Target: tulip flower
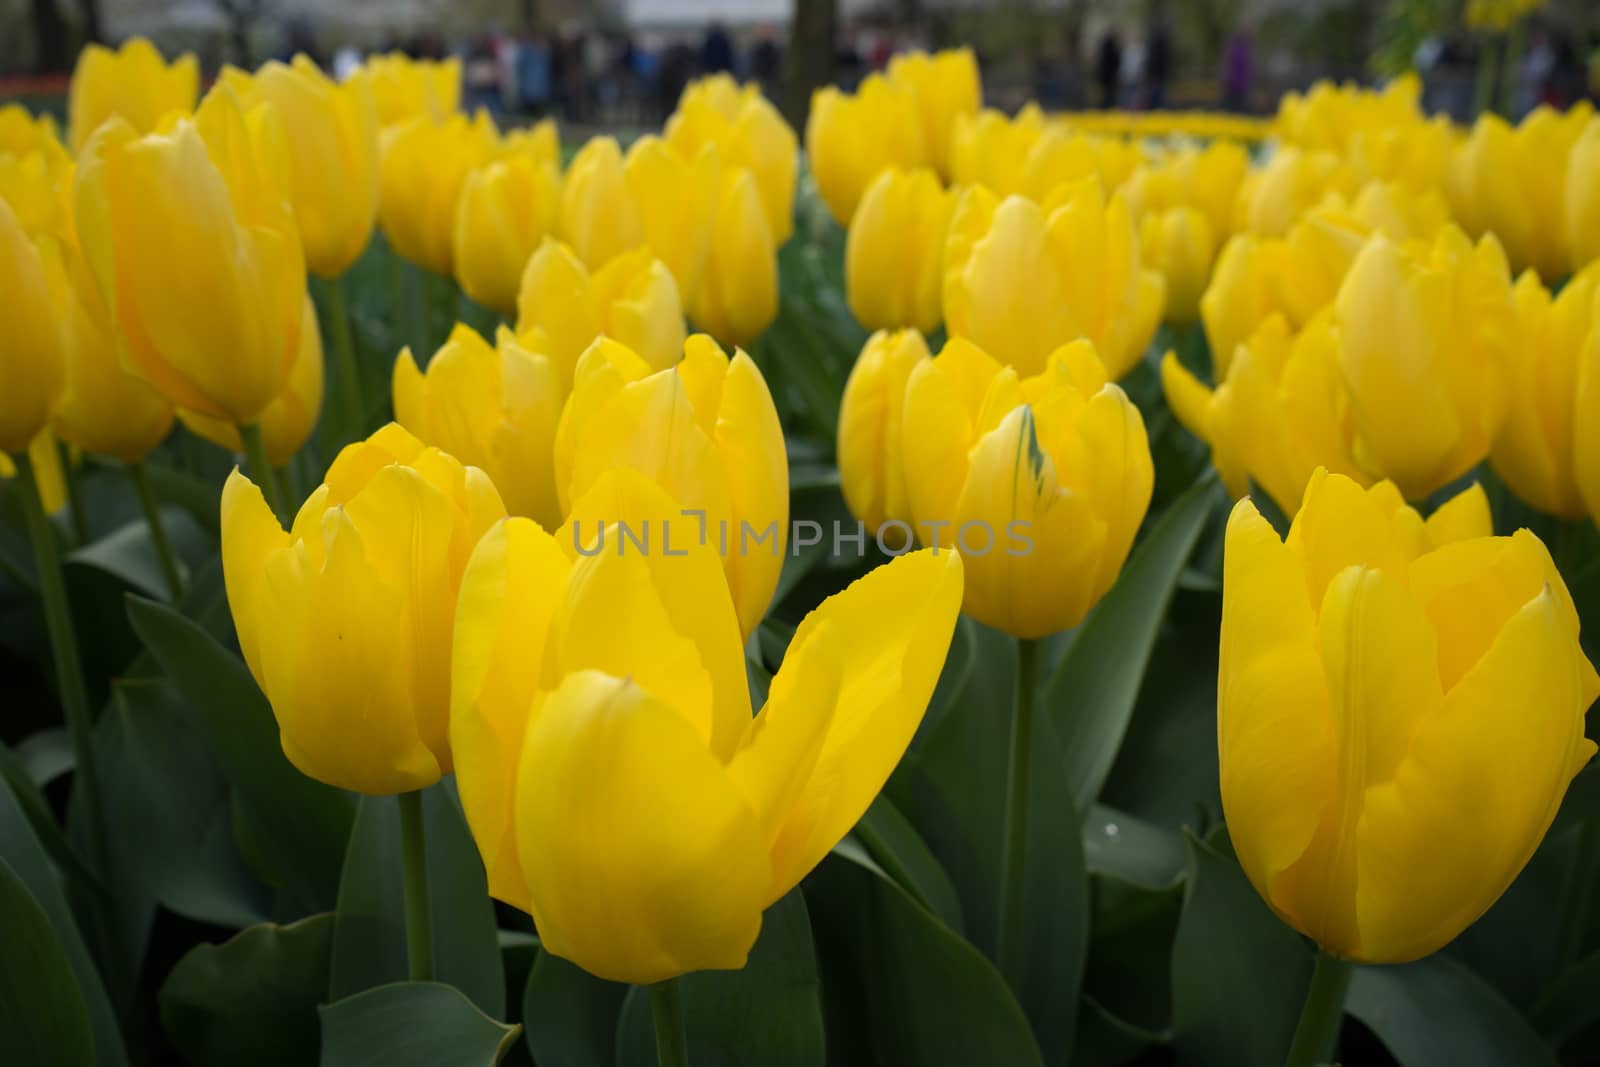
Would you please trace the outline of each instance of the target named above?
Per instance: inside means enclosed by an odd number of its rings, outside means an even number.
[[[945,250],[943,298],[945,318],[951,336],[964,337],[1024,375],[1038,374],[1055,348],[1077,338],[1091,339],[1109,374],[1118,379],[1133,369],[1155,332],[1163,305],[1164,283],[1160,274],[1141,265],[1138,240],[1125,202],[1115,193],[1107,201],[1095,179],[1061,189],[1044,208],[1016,195],[1001,200],[981,186],[966,190],[956,206]]]
[[[679,516],[666,534],[683,549],[574,556],[571,543],[519,518],[498,525],[478,544],[463,579],[455,633],[451,735],[463,808],[485,865],[491,895],[533,915],[544,949],[608,980],[653,984],[693,970],[742,968],[761,928],[762,912],[798,884],[863,814],[906,749],[933,691],[953,633],[962,585],[962,558],[953,552],[909,554],[879,568],[824,602],[799,625],[761,712],[752,718],[739,625],[712,547],[696,543],[693,520]],[[603,488],[649,513],[676,514],[676,502],[630,471],[614,471]]]
[[[776,244],[766,221],[755,176],[745,169],[723,170],[704,270],[685,306],[691,323],[727,345],[740,345],[752,342],[775,320],[779,309]]]
[[[1346,162],[1336,155],[1326,152],[1309,152],[1289,147],[1278,150],[1264,168],[1249,175],[1240,190],[1236,228],[1267,237],[1283,237],[1298,217],[1318,202],[1331,190],[1349,194],[1354,191],[1354,176]]]
[[[1263,276],[1271,295],[1270,306],[1281,309],[1294,327],[1303,327],[1332,303],[1352,263],[1374,229],[1355,217],[1338,195],[1333,195],[1297,220],[1284,237],[1261,241],[1258,248]],[[1396,240],[1405,240],[1410,234],[1403,232],[1389,234]]]
[[[673,275],[680,295],[686,300],[692,296],[704,270],[721,182],[717,146],[710,142],[688,157],[655,135],[646,135],[632,143],[623,164],[629,194],[637,207],[644,243]]]
[[[1342,372],[1349,387],[1358,454],[1369,468],[1394,482],[1409,499],[1420,499],[1457,478],[1486,457],[1506,417],[1513,370],[1514,321],[1509,276],[1504,254],[1491,235],[1474,247],[1452,225],[1430,247],[1418,241],[1401,247],[1382,235],[1371,238],[1353,262],[1333,305]]]
[[[1043,114],[1035,104],[1028,104],[1013,119],[993,109],[984,109],[973,115],[959,115],[952,126],[949,154],[949,165],[952,182],[960,186],[982,185],[1000,196],[1024,192],[1026,167],[1034,146],[1046,132]],[[1038,193],[1047,193],[1051,190],[1034,189]]]
[[[36,437],[48,427],[65,385],[66,335],[63,326],[67,302],[67,284],[58,243],[46,234],[36,238],[26,231],[7,198],[0,197],[0,292],[5,292],[8,310],[6,328],[0,332],[0,375],[7,384],[0,392],[0,453],[26,453]]]
[[[1199,312],[1207,340],[1214,372],[1218,382],[1225,378],[1236,349],[1278,308],[1274,298],[1274,284],[1268,269],[1268,258],[1275,254],[1270,243],[1252,234],[1242,233],[1234,236],[1223,246],[1214,265],[1210,281],[1200,299]]]
[[[877,73],[865,77],[855,94],[847,94],[829,85],[814,92],[805,133],[806,156],[820,195],[836,222],[847,227],[867,186],[886,167],[914,168],[929,159],[923,143],[919,103],[914,93]]]
[[[405,260],[446,278],[454,273],[455,232],[459,198],[470,174],[494,160],[499,150],[498,134],[488,113],[480,110],[473,119],[456,112],[441,120],[419,117],[385,129],[382,139],[379,220],[392,249]]]
[[[151,133],[168,113],[187,114],[194,108],[199,86],[199,69],[194,55],[185,52],[169,65],[147,39],[133,36],[114,51],[92,42],[81,51],[69,85],[68,114],[71,147],[75,155],[82,151],[93,131],[109,118],[120,117],[138,134]]]
[[[277,109],[288,140],[291,196],[308,270],[324,280],[340,277],[368,246],[377,215],[380,185],[377,114],[367,73],[360,71],[344,83],[334,83],[304,54],[294,56],[291,66],[271,60],[252,75],[228,66],[221,77],[247,107],[263,101]]]
[[[426,373],[419,371],[410,349],[402,350],[393,370],[393,401],[397,421],[422,441],[442,449],[463,462],[485,470],[512,514],[532,518],[549,531],[560,526],[561,515],[554,485],[553,442],[562,399],[560,377],[551,357],[525,349],[503,326],[493,347],[467,325],[457,324],[448,339],[428,363]]]
[[[906,384],[913,369],[930,358],[926,343],[915,329],[893,331],[879,330],[868,339],[848,376],[840,407],[836,450],[842,492],[849,510],[875,535],[883,535],[891,522],[902,526],[903,540],[909,543],[912,517],[905,477],[902,432]]]
[[[1214,140],[1203,149],[1180,152],[1165,165],[1182,190],[1185,202],[1202,211],[1211,227],[1213,240],[1219,244],[1233,231],[1233,217],[1239,190],[1249,169],[1249,155],[1239,143],[1231,140]]]
[[[682,363],[656,371],[636,353],[611,339],[600,339],[580,358],[572,390],[559,419],[554,451],[556,487],[564,514],[570,514],[609,470],[625,466],[657,482],[676,503],[699,514],[701,538],[724,547],[723,564],[742,632],[747,638],[764,615],[775,590],[787,544],[789,506],[787,454],[779,419],[764,378],[748,356],[738,351],[731,361],[707,335],[694,335],[685,343]],[[634,519],[635,515],[597,515],[606,522]]]
[[[917,536],[926,545],[960,548],[967,568],[963,610],[978,621],[1023,639],[1037,638],[1076,626],[1116,579],[1149,503],[1154,473],[1143,422],[1138,410],[1109,378],[1089,341],[1072,342],[1051,355],[1040,373],[1025,377],[966,340],[952,339],[937,357],[914,366],[906,383],[900,433],[904,475]]]
[[[631,197],[620,148],[611,136],[594,137],[580,149],[569,164],[562,189],[559,216],[559,235],[589,269],[597,269],[623,253],[635,250],[646,242],[641,209]]]
[[[683,351],[685,329],[677,289],[671,273],[644,248],[623,254],[591,274],[568,246],[547,238],[527,263],[520,282],[516,333],[525,348],[549,356],[559,379],[561,396],[569,390],[578,359],[598,336],[605,335],[630,347],[653,369],[664,369],[676,363]]]
[[[1165,282],[1165,321],[1177,325],[1186,325],[1196,320],[1200,298],[1208,281],[1214,248],[1210,227],[1205,215],[1196,208],[1178,207],[1167,211],[1144,215],[1140,225],[1142,261],[1161,273]]]
[[[957,116],[977,114],[982,105],[981,77],[975,55],[969,46],[930,54],[920,51],[899,54],[891,58],[888,68],[888,81],[910,90],[915,97],[921,120],[921,134],[927,162],[943,176],[950,177],[950,140]]]
[[[860,324],[873,329],[909,326],[929,333],[942,322],[941,297],[944,246],[956,193],[943,189],[932,171],[925,169],[905,172],[892,168],[884,171],[867,189],[849,227],[845,255],[846,290],[851,310]]]
[[[35,116],[19,103],[0,106],[0,157],[10,156],[20,161],[35,154],[43,155],[51,170],[55,171],[71,161],[72,157],[60,141],[57,123],[48,111]]]
[[[1473,489],[1424,523],[1389,482],[1365,490],[1338,475],[1317,474],[1284,542],[1247,499],[1237,503],[1227,526],[1218,702],[1220,792],[1233,847],[1250,882],[1278,915],[1341,960],[1402,963],[1439,950],[1487,910],[1520,872],[1551,823],[1570,780],[1596,750],[1584,737],[1584,712],[1600,691],[1600,680],[1579,647],[1579,621],[1569,594],[1545,547],[1526,529],[1511,537],[1489,537],[1488,513]]]
[[[560,176],[554,164],[523,153],[493,162],[467,176],[458,201],[453,231],[453,258],[457,280],[469,297],[481,304],[506,314],[515,311],[523,272],[534,251],[555,231],[560,199]]]
[[[363,67],[370,80],[380,124],[385,129],[419,117],[440,123],[458,111],[461,93],[461,63],[456,57],[440,60],[413,59],[399,52],[370,56]]]
[[[1574,419],[1575,476],[1582,496],[1594,521],[1600,526],[1600,421],[1592,417]],[[1595,296],[1590,312],[1591,329],[1580,350],[1574,407],[1577,412],[1591,413],[1600,409],[1600,278],[1591,271],[1588,275],[1588,284],[1593,285]],[[1568,286],[1579,286],[1582,278],[1571,281]]]
[[[694,80],[685,89],[674,113],[667,119],[663,139],[685,159],[695,159],[707,145],[714,145],[723,166],[745,168],[755,177],[773,244],[780,247],[792,233],[794,193],[797,181],[798,145],[792,129],[754,81],[741,86],[725,73]]]
[[[1600,259],[1600,182],[1595,181],[1595,175],[1600,173],[1600,117],[1590,119],[1572,147],[1568,160],[1563,199],[1565,211],[1565,231],[1569,266],[1573,272],[1581,271],[1589,264]]]
[[[419,790],[452,770],[448,732],[452,627],[461,575],[475,543],[506,511],[486,474],[422,443],[394,423],[367,438],[343,449],[286,532],[266,505],[258,488],[236,469],[225,483],[221,506],[222,556],[227,595],[244,658],[277,718],[284,754],[304,774],[336,787],[376,796]]]

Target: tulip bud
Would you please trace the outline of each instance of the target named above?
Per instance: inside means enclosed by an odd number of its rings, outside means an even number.
[[[1584,712],[1600,690],[1600,680],[1579,646],[1579,620],[1562,579],[1541,542],[1525,529],[1508,538],[1489,537],[1487,509],[1461,496],[1425,523],[1387,482],[1366,490],[1337,475],[1315,475],[1285,542],[1247,499],[1236,504],[1226,532],[1218,702],[1218,733],[1221,798],[1234,851],[1255,889],[1280,917],[1338,957],[1370,963],[1401,963],[1437,951],[1487,910],[1520,872],[1551,823],[1569,781],[1596,750],[1584,737]]]
[[[663,137],[685,159],[695,159],[705,147],[714,145],[723,166],[744,168],[754,175],[775,247],[783,245],[793,230],[793,198],[797,181],[798,145],[793,131],[754,82],[741,86],[728,75],[718,74],[695,80],[686,87],[675,112],[667,120]]]
[[[975,115],[982,106],[982,86],[976,57],[969,46],[930,54],[919,51],[899,54],[891,58],[888,68],[888,80],[911,91],[915,97],[921,120],[921,135],[927,161],[943,176],[950,177],[950,138],[957,116]]]
[[[704,270],[721,181],[717,145],[708,143],[689,157],[654,135],[645,135],[634,142],[623,162],[628,191],[638,210],[644,241],[654,256],[662,261],[672,274],[685,301],[692,298]]]
[[[399,52],[370,56],[363,67],[370,78],[380,125],[386,128],[420,117],[441,123],[459,109],[461,90],[461,63],[457,57],[440,60],[417,60]]]
[[[1600,118],[1592,118],[1586,125],[1582,134],[1573,145],[1567,164],[1564,193],[1566,243],[1568,251],[1568,262],[1572,271],[1580,271],[1588,264],[1600,259],[1600,182],[1594,179],[1600,172]]]
[[[846,289],[851,310],[861,324],[872,329],[910,326],[928,333],[938,327],[942,317],[940,296],[943,279],[943,251],[956,194],[942,188],[932,171],[922,168],[909,173],[889,168],[869,186],[849,227],[845,256]]]
[[[1199,301],[1209,278],[1212,256],[1214,249],[1209,225],[1204,214],[1195,208],[1177,207],[1164,212],[1147,214],[1141,221],[1141,249],[1143,262],[1161,273],[1165,281],[1165,321],[1177,325],[1188,325],[1198,316]]]
[[[916,95],[878,74],[869,74],[854,94],[846,94],[829,85],[814,92],[805,133],[806,156],[819,193],[836,222],[847,227],[865,190],[880,171],[893,165],[908,170],[927,161]]]
[[[0,377],[7,383],[0,393],[0,453],[23,453],[40,433],[47,429],[65,384],[66,338],[62,325],[67,299],[67,285],[58,244],[50,236],[30,237],[6,198],[0,198],[0,292],[6,293],[7,323],[0,335]]]
[[[1012,119],[993,109],[984,109],[973,115],[957,115],[952,127],[949,151],[949,165],[953,184],[960,186],[982,185],[1001,196],[1024,192],[1026,168],[1034,146],[1045,133],[1044,117],[1038,106],[1030,103]],[[1041,194],[1050,190],[1035,190]]]
[[[570,520],[605,473],[619,467],[631,468],[657,483],[677,504],[699,516],[701,538],[726,547],[722,560],[742,631],[747,638],[763,616],[775,590],[787,541],[789,507],[787,453],[777,413],[763,376],[746,354],[738,351],[731,361],[708,336],[694,335],[685,344],[683,361],[666,370],[654,370],[626,346],[602,337],[580,358],[572,390],[558,422],[555,446],[555,480],[562,508]],[[636,517],[631,515],[583,514],[588,529],[596,520],[611,523]]]
[[[907,490],[919,540],[934,547],[959,547],[967,573],[963,611],[978,621],[1021,638],[1036,638],[1074,627],[1115,581],[1147,508],[1153,485],[1153,467],[1140,412],[1108,378],[1090,343],[1078,340],[1051,355],[1041,374],[1024,378],[963,339],[952,339],[938,356],[912,368],[905,390],[901,443]]]
[[[1291,147],[1277,150],[1264,169],[1253,173],[1241,187],[1239,197],[1239,228],[1261,236],[1276,237],[1285,235],[1296,220],[1330,191],[1353,193],[1354,176],[1346,162],[1330,152],[1307,152]]]
[[[608,136],[593,137],[572,159],[565,177],[560,201],[559,230],[562,239],[590,269],[597,269],[623,253],[635,250],[645,243],[646,235],[639,207],[630,195],[621,153],[615,139]]]
[[[154,131],[162,118],[172,112],[185,116],[194,108],[199,86],[198,64],[193,54],[185,53],[168,65],[152,44],[144,37],[132,37],[114,51],[92,42],[80,53],[70,82],[68,104],[70,143],[75,154],[81,151],[96,128],[109,118],[120,117],[139,135]]]
[[[747,169],[723,170],[704,271],[686,305],[687,314],[694,325],[727,345],[743,345],[755,340],[778,316],[778,270],[776,246],[768,228],[755,178]]]
[[[458,587],[472,546],[506,512],[488,477],[391,424],[342,450],[285,533],[255,485],[236,469],[226,482],[221,503],[222,556],[227,595],[244,658],[277,717],[284,754],[302,773],[336,787],[376,796],[424,788],[452,769],[448,732],[452,636]]]
[[[553,164],[520,154],[496,161],[468,175],[459,198],[453,231],[453,254],[456,276],[467,295],[482,305],[506,314],[515,310],[523,271],[536,249],[555,230],[560,198],[560,176]]]
[[[840,406],[837,445],[838,467],[843,495],[850,510],[874,535],[882,535],[888,523],[902,524],[908,534],[912,518],[904,470],[902,428],[906,383],[914,367],[930,358],[925,342],[916,330],[891,331],[881,330],[869,337],[848,377]]]
[[[404,259],[434,273],[449,277],[455,272],[454,239],[459,198],[470,174],[494,160],[499,150],[498,135],[488,113],[480,110],[473,119],[455,112],[442,121],[419,117],[385,129],[382,139],[379,220],[393,250]]]

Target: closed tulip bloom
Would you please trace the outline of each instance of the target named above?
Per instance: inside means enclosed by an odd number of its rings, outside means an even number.
[[[1076,626],[1115,581],[1148,506],[1154,471],[1140,412],[1108,378],[1089,341],[1075,341],[1053,354],[1040,374],[1024,377],[965,340],[952,339],[937,357],[913,367],[906,386],[901,434],[905,478],[917,535],[924,544],[960,548],[967,574],[963,611],[978,621],[1020,638],[1038,638]]]
[[[485,865],[490,895],[532,914],[544,948],[609,981],[651,983],[696,970],[741,968],[758,935],[764,910],[795,887],[862,815],[891,773],[918,726],[948,651],[961,597],[962,561],[955,552],[909,554],[877,569],[824,602],[799,625],[761,712],[752,718],[739,625],[716,562],[716,548],[696,542],[693,519],[680,516],[670,526],[674,551],[577,554],[564,534],[553,537],[523,518],[498,525],[479,543],[463,579],[455,633],[451,734],[463,809]],[[607,492],[659,517],[676,514],[676,502],[628,471],[609,474]]]
[[[1336,956],[1369,963],[1398,963],[1422,957],[1444,946],[1492,905],[1529,860],[1557,811],[1568,782],[1596,750],[1584,737],[1584,712],[1600,690],[1600,681],[1579,646],[1579,621],[1570,596],[1544,545],[1526,529],[1511,537],[1488,537],[1487,509],[1447,506],[1425,523],[1387,482],[1365,490],[1336,474],[1314,476],[1285,542],[1247,499],[1235,505],[1226,534],[1218,708],[1221,799],[1234,849],[1253,886],[1279,916]]]
[[[728,74],[716,74],[691,82],[684,91],[676,109],[665,124],[664,139],[686,159],[694,159],[707,145],[714,145],[722,165],[747,169],[755,178],[774,246],[781,246],[793,231],[793,199],[798,175],[798,144],[794,133],[777,109],[765,98],[758,83],[739,84]]]
[[[1058,126],[1051,126],[1044,129],[1028,148],[1023,160],[1020,177],[1014,180],[1008,176],[996,175],[1003,184],[1015,184],[1011,190],[1042,204],[1061,186],[1093,177],[1101,178],[1103,188],[1116,188],[1119,183],[1108,181],[1101,170],[1102,159],[1098,146],[1107,139]]]
[[[560,377],[549,356],[527,350],[503,326],[493,347],[470,327],[460,323],[421,372],[408,348],[401,352],[393,371],[393,401],[397,421],[422,441],[442,449],[463,462],[486,471],[511,513],[532,518],[548,531],[560,526],[561,514],[554,484],[553,443],[562,400]]]
[[[526,348],[549,356],[560,380],[562,396],[570,387],[578,359],[598,336],[607,336],[628,346],[655,370],[670,367],[681,357],[686,331],[676,285],[670,272],[644,248],[620,255],[597,271],[589,272],[569,247],[547,238],[527,263],[520,283],[516,333]]]
[[[1600,171],[1600,118],[1591,118],[1573,146],[1568,159],[1564,191],[1565,225],[1569,267],[1575,272],[1600,258],[1600,183],[1595,177]]]
[[[983,185],[1000,196],[1025,192],[1028,164],[1035,145],[1047,131],[1042,111],[1031,102],[1013,118],[993,109],[984,109],[973,115],[958,115],[952,127],[949,154],[949,164],[952,183],[961,186]],[[1036,189],[1042,195],[1050,190]]]
[[[1575,474],[1581,494],[1593,519],[1600,525],[1600,421],[1592,417],[1582,417],[1574,420]],[[1591,329],[1579,352],[1579,364],[1574,408],[1577,412],[1590,413],[1600,410],[1600,278],[1592,270],[1587,277],[1595,289],[1590,314]],[[1568,285],[1578,285],[1581,279],[1575,279]]]
[[[872,329],[910,326],[929,333],[942,321],[941,297],[944,246],[956,193],[943,189],[933,172],[924,168],[909,172],[889,168],[869,186],[849,227],[845,256],[846,289],[851,311],[862,325]]]
[[[983,187],[968,189],[957,203],[945,250],[943,298],[945,318],[950,334],[968,339],[1024,376],[1038,374],[1055,348],[1077,338],[1089,338],[1113,379],[1131,371],[1153,336],[1164,304],[1163,276],[1141,264],[1138,238],[1125,202],[1116,193],[1106,200],[1096,179],[1061,189],[1044,208],[1017,195],[1001,200]]]
[[[1213,239],[1220,245],[1233,231],[1233,217],[1239,190],[1249,170],[1249,155],[1243,146],[1234,140],[1220,139],[1211,141],[1204,149],[1182,151],[1166,165],[1182,189],[1187,202],[1203,212],[1212,228]]]
[[[630,194],[621,152],[614,137],[593,137],[572,159],[563,182],[559,215],[559,233],[562,239],[590,269],[597,269],[621,254],[641,247],[646,239],[641,210]]]
[[[893,165],[907,170],[927,162],[917,98],[912,92],[877,73],[866,77],[853,95],[828,86],[814,92],[805,133],[806,156],[819,193],[836,222],[847,227],[863,193],[880,171]]]
[[[65,382],[66,340],[63,323],[68,287],[56,239],[42,235],[37,241],[25,230],[7,199],[0,197],[0,292],[7,294],[7,323],[0,335],[0,377],[7,383],[0,393],[0,453],[23,453],[37,436],[48,427]]]
[[[666,370],[654,370],[629,348],[608,339],[598,340],[584,355],[558,424],[555,448],[555,481],[563,511],[570,515],[609,470],[627,467],[654,481],[680,506],[701,512],[701,530],[707,542],[725,547],[723,565],[742,631],[747,638],[764,615],[775,590],[787,543],[789,495],[786,447],[774,403],[759,369],[742,351],[730,360],[710,337],[695,334],[685,344],[682,362]],[[652,516],[598,514],[592,520],[612,522]]]
[[[413,59],[399,51],[369,57],[363,67],[370,78],[380,125],[386,128],[420,117],[436,121],[442,121],[459,110],[461,90],[461,67],[459,58],[453,57],[442,60]]]
[[[72,157],[60,140],[58,128],[54,117],[46,111],[36,116],[22,105],[13,103],[0,106],[0,157],[11,156],[19,161],[36,153],[43,155],[51,170],[58,170],[71,161]]]
[[[560,174],[552,164],[520,153],[491,163],[467,175],[459,198],[453,232],[453,257],[456,276],[463,290],[476,302],[505,314],[515,311],[523,271],[536,248],[555,231],[559,208]]]
[[[693,295],[705,266],[721,182],[717,144],[706,144],[689,156],[654,135],[644,135],[631,145],[623,164],[628,190],[637,209],[645,245],[671,272],[685,301]]]
[[[1277,255],[1272,244],[1252,234],[1242,233],[1230,238],[1217,257],[1209,282],[1199,301],[1199,313],[1206,336],[1216,379],[1225,379],[1236,349],[1275,311],[1280,311],[1274,296],[1274,282],[1268,268],[1268,258]]]
[[[199,69],[194,55],[185,52],[169,65],[148,39],[133,36],[114,51],[96,43],[88,44],[79,55],[69,86],[68,117],[71,149],[78,154],[96,128],[109,118],[120,117],[139,135],[155,130],[160,120],[170,113],[188,114],[195,106],[199,85]]]
[[[448,731],[452,630],[458,589],[468,557],[481,535],[506,513],[486,474],[420,442],[394,423],[342,450],[286,531],[282,529],[253,482],[235,469],[225,484],[221,505],[222,555],[227,595],[244,658],[277,717],[284,754],[303,774],[336,787],[371,795],[387,795],[424,788],[452,769]]]
[[[1252,174],[1240,188],[1238,228],[1266,237],[1283,236],[1303,213],[1321,200],[1329,190],[1349,193],[1354,191],[1353,175],[1345,161],[1330,152],[1309,152],[1291,147],[1278,150],[1263,169]]]
[[[919,51],[903,53],[891,58],[888,68],[889,81],[909,88],[915,97],[921,120],[921,133],[927,161],[943,176],[950,177],[950,138],[957,116],[977,114],[982,105],[982,85],[977,60],[970,46],[931,53]]]
[[[367,74],[359,70],[348,82],[334,83],[304,54],[294,56],[291,66],[271,60],[253,75],[230,67],[223,70],[223,79],[247,106],[263,100],[277,109],[288,140],[292,199],[308,270],[319,277],[334,278],[344,273],[368,246],[377,215],[380,186],[377,115]]]
[[[1336,194],[1298,219],[1285,237],[1261,241],[1258,247],[1273,307],[1281,309],[1295,328],[1303,327],[1332,303],[1347,272],[1374,229],[1358,219]],[[1406,240],[1410,233],[1389,233],[1394,240]]]
[[[743,345],[754,341],[778,316],[778,269],[776,245],[767,224],[754,174],[742,169],[723,169],[704,271],[691,296],[685,302],[690,322],[726,345]]]
[[[499,152],[498,134],[488,113],[480,110],[473,119],[457,112],[440,121],[420,116],[384,130],[382,142],[379,218],[385,236],[398,256],[436,274],[451,277],[455,268],[455,232],[459,198],[470,174],[491,162]]]
[[[529,126],[519,127],[508,132],[502,137],[500,150],[501,158],[522,157],[560,169],[561,149],[559,129],[554,118],[545,118]]]
[[[1208,281],[1214,249],[1210,227],[1205,215],[1196,208],[1178,207],[1166,211],[1144,215],[1140,225],[1142,261],[1161,273],[1165,281],[1165,321],[1183,326],[1194,321],[1198,315],[1200,298]]]
[[[1486,457],[1505,420],[1513,371],[1514,324],[1509,277],[1504,255],[1491,235],[1474,247],[1452,226],[1430,247],[1418,241],[1401,247],[1380,234],[1371,239],[1356,258],[1334,304],[1342,372],[1350,390],[1358,453],[1364,465],[1394,482],[1409,499],[1420,499],[1455,479]]]
[[[268,462],[275,467],[285,466],[304,445],[317,425],[324,394],[324,353],[314,304],[308,294],[304,297],[298,350],[289,376],[281,390],[260,416],[259,425]],[[177,417],[192,432],[233,453],[243,453],[244,446],[237,427],[228,421],[180,409]]]
[[[891,522],[905,524],[900,536],[905,540],[913,518],[906,486],[902,432],[906,384],[914,368],[931,357],[921,334],[914,329],[893,331],[879,330],[870,337],[855,362],[845,386],[839,412],[837,443],[838,468],[843,496],[852,514],[873,534],[879,534]]]

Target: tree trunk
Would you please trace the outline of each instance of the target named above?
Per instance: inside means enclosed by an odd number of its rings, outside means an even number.
[[[71,55],[66,26],[53,0],[31,0],[33,26],[35,35],[35,67],[38,73],[53,73],[64,72],[69,69]]]
[[[100,17],[100,0],[77,0],[81,26],[80,27],[84,43],[103,43],[103,38]]]
[[[796,0],[790,30],[783,76],[783,111],[796,130],[803,130],[813,90],[831,82],[834,73],[837,0]]]

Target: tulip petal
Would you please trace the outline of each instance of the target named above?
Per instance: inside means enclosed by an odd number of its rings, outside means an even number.
[[[1436,547],[1477,538],[1487,538],[1493,534],[1492,518],[1488,498],[1480,483],[1474,483],[1438,507],[1424,523],[1431,544]]]
[[[245,660],[258,684],[264,686],[259,649],[262,621],[258,615],[260,586],[267,558],[290,544],[290,537],[266,503],[260,489],[235,467],[226,480],[221,500],[221,547],[225,586],[241,650]]]

